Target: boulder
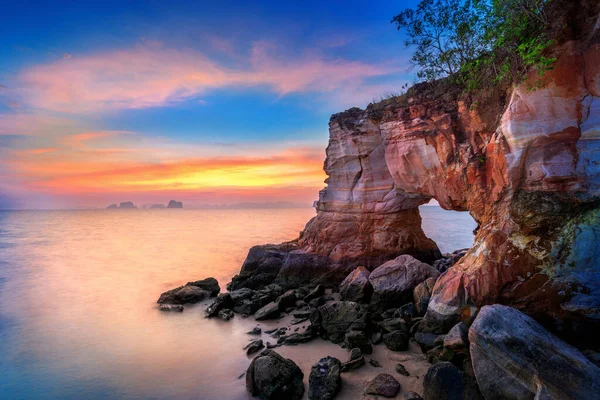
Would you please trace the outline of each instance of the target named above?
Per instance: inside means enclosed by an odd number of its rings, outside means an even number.
[[[368,383],[365,389],[365,394],[376,395],[391,398],[396,396],[400,390],[401,387],[399,382],[392,376],[385,373],[381,373]]]
[[[158,300],[157,303],[162,304],[180,304],[197,303],[209,297],[210,297],[210,292],[195,286],[182,286],[163,293]]]
[[[308,303],[312,300],[322,296],[325,294],[325,287],[322,285],[317,285],[313,290],[306,295],[303,299],[304,302]]]
[[[467,352],[469,347],[468,338],[468,328],[464,322],[461,322],[456,325],[444,336],[443,340],[443,344],[445,348],[449,348],[456,352]]]
[[[159,306],[159,310],[162,311],[168,311],[183,312],[184,308],[183,305],[177,304],[162,304]]]
[[[246,387],[251,396],[260,396],[266,400],[300,400],[304,393],[303,374],[301,370],[292,360],[286,359],[274,351],[266,349],[253,359],[246,373]]]
[[[588,399],[597,398],[600,391],[600,369],[586,358],[580,351],[561,340],[546,330],[538,323],[528,316],[513,308],[501,305],[483,306],[469,330],[470,351],[474,370],[482,394],[488,399],[564,399]]]
[[[408,349],[409,341],[407,334],[401,331],[394,331],[383,335],[383,341],[387,348],[393,351],[404,351]]]
[[[214,302],[206,309],[205,314],[207,317],[211,317],[215,316],[223,309],[229,309],[233,307],[233,302],[229,293],[224,293],[219,295],[218,295]]]
[[[339,391],[341,386],[341,378],[340,374],[341,370],[341,362],[337,358],[329,357],[320,359],[319,362],[312,366],[309,381],[308,398],[312,400],[330,400],[334,398]]]
[[[200,288],[209,292],[211,297],[217,296],[220,292],[220,287],[218,282],[214,277],[210,277],[202,280],[195,281],[186,283],[186,286],[192,286]]]
[[[247,346],[243,347],[245,348],[243,349],[247,351],[247,355],[250,355],[255,353],[264,348],[264,344],[262,340],[263,339],[252,340]]]
[[[474,380],[466,375],[450,362],[441,362],[435,364],[429,368],[424,378],[423,384],[424,388],[424,394],[423,398],[426,400],[484,400],[480,393]]]
[[[245,315],[251,315],[260,309],[260,301],[249,299],[244,299],[239,301],[234,305],[233,310],[234,312]]]
[[[384,332],[388,333],[394,331],[398,331],[407,332],[407,326],[405,321],[401,318],[389,318],[391,319],[386,319],[378,323],[379,328]]]
[[[289,290],[277,298],[276,303],[278,306],[280,311],[282,311],[289,307],[291,307],[295,306],[295,305],[297,298],[294,290]]]
[[[256,321],[264,320],[275,319],[280,316],[280,309],[278,304],[274,302],[271,302],[258,310],[254,315]]]
[[[421,332],[417,332],[414,336],[415,341],[420,345],[423,351],[426,351],[435,347],[439,344],[437,343],[442,341],[443,336],[431,333]]]
[[[254,294],[254,290],[247,288],[243,288],[229,292],[232,299],[236,305],[239,301],[251,298]]]
[[[429,278],[438,278],[439,272],[431,266],[420,261],[409,255],[402,255],[394,259],[383,264],[371,272],[369,280],[373,288],[373,293],[371,301],[371,305],[373,309],[383,311],[391,307],[398,307],[413,300],[413,291],[415,287]]]
[[[364,332],[360,331],[351,331],[346,333],[344,342],[347,348],[351,349],[355,348],[359,348],[363,354],[372,354],[373,350],[371,343],[367,336]]]
[[[346,301],[333,302],[320,306],[318,310],[321,328],[326,337],[331,341],[335,343],[341,343],[345,338],[345,334],[352,330],[363,330],[366,328],[368,316],[366,311],[358,303]],[[311,321],[313,320],[311,315]]]
[[[360,266],[350,273],[339,286],[340,296],[342,300],[352,301],[362,303],[369,303],[373,290],[369,280],[370,272],[364,267]]]

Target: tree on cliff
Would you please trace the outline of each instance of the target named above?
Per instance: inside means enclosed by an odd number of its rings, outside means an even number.
[[[547,34],[548,19],[543,8],[552,0],[422,0],[415,9],[406,9],[392,19],[392,23],[396,24],[399,30],[405,30],[408,36],[405,44],[416,49],[411,61],[419,68],[418,77],[430,81],[446,76],[451,76],[468,89],[475,89],[486,83],[519,82],[532,67],[542,74],[551,68],[555,59],[544,54],[553,42]]]

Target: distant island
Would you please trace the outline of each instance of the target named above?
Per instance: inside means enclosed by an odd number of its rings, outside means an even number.
[[[183,208],[183,206],[182,202],[179,202],[174,200],[170,200],[168,204],[167,208]]]
[[[152,204],[149,206],[143,204],[142,208],[158,209],[171,208],[183,208],[183,203],[179,201],[170,200],[167,206],[160,204]],[[131,200],[126,202],[121,202],[118,206],[116,203],[108,206],[107,209],[136,209],[138,208]]]

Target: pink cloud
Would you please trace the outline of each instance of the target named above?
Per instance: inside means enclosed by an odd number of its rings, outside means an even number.
[[[20,78],[24,100],[30,106],[55,111],[81,113],[119,109],[156,107],[168,105],[196,97],[216,88],[266,85],[279,95],[297,92],[309,92],[324,93],[346,87],[360,87],[366,78],[384,75],[397,71],[393,68],[339,59],[330,60],[318,54],[304,54],[291,58],[277,57],[278,48],[272,44],[260,42],[253,45],[249,61],[243,68],[228,68],[191,49],[172,49],[154,45],[139,46],[129,49],[60,59],[51,63],[32,67],[22,72]]]

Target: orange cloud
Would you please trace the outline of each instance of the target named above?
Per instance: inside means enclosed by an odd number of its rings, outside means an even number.
[[[253,45],[248,66],[232,69],[218,64],[197,51],[163,48],[159,46],[140,46],[130,49],[61,59],[49,64],[35,66],[22,72],[19,78],[24,88],[22,97],[29,105],[47,110],[82,113],[108,110],[162,106],[196,97],[216,88],[266,85],[279,95],[295,92],[310,92],[325,93],[348,87],[361,87],[366,78],[388,74],[398,70],[393,68],[337,59],[333,60],[327,59],[318,54],[305,53],[294,59],[276,58],[277,46],[266,42],[260,42]]]

